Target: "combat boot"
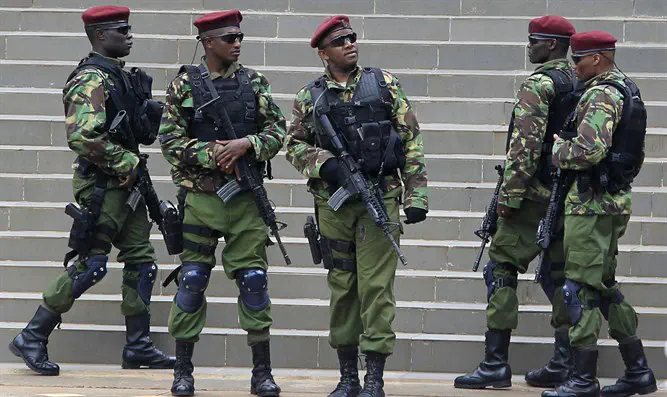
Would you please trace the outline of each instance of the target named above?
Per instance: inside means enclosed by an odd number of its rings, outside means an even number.
[[[278,397],[282,389],[275,383],[272,373],[270,354],[270,343],[268,340],[251,345],[253,365],[250,391],[252,395],[257,395],[261,397]]]
[[[567,381],[556,388],[557,389],[542,392],[542,397],[598,397],[600,393],[599,383],[596,377],[598,352],[597,348],[587,349],[571,348],[573,359],[572,373]]]
[[[42,375],[53,376],[59,375],[59,366],[55,363],[49,361],[47,346],[49,337],[54,328],[61,322],[61,318],[60,314],[54,313],[40,305],[35,314],[31,320],[21,333],[16,336],[9,345],[10,351],[15,355],[22,358],[26,365],[32,370]]]
[[[153,342],[150,337],[150,315],[147,311],[145,314],[125,317],[126,329],[126,337],[127,343],[124,348],[122,354],[122,369],[137,369],[141,367],[147,367],[153,369],[173,369],[176,361],[175,357],[168,356],[154,346]]]
[[[192,362],[192,358],[194,347],[194,342],[188,342],[180,340],[176,340],[176,360],[174,368],[174,380],[171,389],[172,396],[193,396],[195,391],[193,374],[194,366]]]
[[[535,387],[548,388],[554,388],[567,381],[571,365],[571,358],[568,331],[567,329],[559,329],[555,331],[554,350],[553,356],[546,366],[526,373],[525,379],[528,384]]]
[[[361,387],[358,372],[357,360],[358,356],[358,346],[342,346],[337,349],[337,353],[339,361],[341,378],[335,389],[328,397],[357,397],[361,390]]]
[[[504,388],[511,387],[511,369],[508,363],[508,353],[511,334],[511,330],[505,330],[489,329],[485,335],[485,358],[474,371],[471,375],[460,376],[456,378],[454,384],[455,388],[472,389],[482,389],[487,387],[500,388]]]
[[[368,352],[366,355],[366,374],[364,378],[364,387],[358,395],[358,397],[384,397],[385,395],[383,388],[384,384],[383,377],[383,373],[387,356],[383,354],[372,352]]]
[[[602,389],[601,394],[604,397],[623,397],[635,395],[635,394],[644,395],[652,393],[657,390],[656,380],[652,371],[648,366],[642,343],[638,337],[634,336],[619,343],[619,349],[626,367],[625,375],[618,380],[614,385],[607,386]]]

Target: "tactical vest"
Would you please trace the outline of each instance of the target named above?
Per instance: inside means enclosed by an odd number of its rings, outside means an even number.
[[[591,169],[578,173],[578,186],[581,193],[591,187],[597,191],[605,191],[611,194],[615,194],[622,190],[628,190],[641,168],[644,158],[644,150],[647,120],[646,108],[637,85],[627,77],[624,81],[626,87],[616,81],[609,80],[600,82],[599,85],[606,85],[614,87],[623,95],[624,99],[621,118],[612,136],[612,145],[605,159]]]
[[[555,96],[549,106],[548,120],[545,134],[543,140],[539,164],[535,173],[535,177],[544,185],[549,185],[552,183],[551,172],[551,159],[554,140],[552,135],[559,134],[568,116],[574,111],[582,93],[581,87],[577,87],[577,81],[574,77],[574,71],[570,69],[552,69],[550,70],[534,72],[531,76],[541,74],[548,76],[554,83]],[[510,119],[508,134],[506,145],[506,154],[509,150],[510,142],[514,127],[514,112]]]
[[[104,84],[110,94],[105,103],[106,111],[106,118],[105,129],[109,129],[119,112],[125,111],[126,115],[124,119],[118,127],[120,135],[111,137],[114,141],[131,150],[138,150],[138,144],[151,145],[156,139],[163,107],[162,103],[152,100],[152,78],[140,69],[135,67],[127,72],[101,55],[93,55],[83,59],[67,79],[68,83],[72,79],[83,69],[94,68],[105,72],[113,82],[113,86]]]
[[[405,155],[401,138],[395,130],[392,124],[392,101],[390,92],[381,70],[377,68],[364,68],[352,98],[349,102],[342,101],[334,90],[328,90],[324,76],[312,82],[308,86],[313,103],[313,115],[327,115],[337,133],[342,139],[350,153],[361,165],[364,170],[369,176],[377,177],[380,173],[384,176],[394,174],[396,169],[402,169],[405,165]],[[335,152],[332,144],[325,134],[317,133],[318,145],[327,150]],[[319,120],[315,124],[319,126]]]

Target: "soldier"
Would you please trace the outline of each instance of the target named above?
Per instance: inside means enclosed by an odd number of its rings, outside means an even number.
[[[619,342],[619,349],[626,367],[625,375],[613,385],[603,388],[600,395],[617,397],[651,393],[657,390],[654,374],[648,366],[641,341],[637,336],[638,317],[631,305],[625,300],[615,279],[619,238],[624,235],[631,212],[631,184],[641,167],[644,157],[644,140],[646,129],[646,111],[636,84],[615,67],[615,37],[605,32],[593,31],[575,34],[571,40],[572,59],[575,64],[577,78],[585,83],[585,91],[578,104],[572,121],[565,127],[563,135],[569,134],[568,140],[555,136],[552,159],[554,165],[573,177],[573,181],[565,200],[565,225],[564,246],[566,258],[565,275],[567,279],[562,289],[570,324],[569,338],[573,356],[573,371],[568,381],[553,391],[543,391],[542,397],[575,396],[597,396],[601,392],[596,376],[598,352],[597,344],[603,315],[608,322],[610,336]]]
[[[487,286],[488,305],[486,310],[487,324],[485,358],[471,375],[455,378],[455,388],[480,389],[488,387],[501,388],[511,386],[511,369],[508,363],[508,354],[511,332],[518,324],[517,273],[525,273],[529,264],[541,251],[534,238],[539,222],[545,214],[550,196],[551,174],[550,158],[553,134],[558,132],[576,103],[573,72],[566,58],[571,34],[576,33],[573,25],[561,16],[544,16],[532,20],[529,24],[528,56],[531,63],[540,65],[524,82],[518,92],[508,133],[506,162],[497,210],[498,224],[489,251],[490,262],[484,267],[484,279]],[[566,314],[559,288],[564,282],[562,242],[555,242],[549,251],[550,274],[545,274],[540,283],[552,305],[551,324],[555,331],[554,355],[544,367],[525,374],[528,384],[540,387],[555,387],[567,379],[570,362]]]
[[[9,345],[10,351],[23,359],[29,368],[43,375],[59,375],[59,366],[49,360],[47,350],[48,337],[56,325],[61,322],[61,314],[68,312],[76,299],[106,275],[108,257],[112,244],[119,249],[118,262],[124,262],[121,312],[125,317],[127,342],[122,354],[122,367],[174,368],[175,359],[165,355],[154,346],[149,333],[151,292],[157,275],[154,250],[149,240],[151,227],[143,197],[134,211],[126,203],[141,167],[138,143],[150,144],[155,140],[160,113],[158,104],[150,127],[137,120],[146,120],[146,97],[150,97],[150,77],[135,70],[129,73],[123,69],[124,62],[120,59],[129,55],[132,45],[132,36],[128,22],[130,11],[127,7],[107,6],[95,6],[82,13],[85,30],[92,46],[92,51],[71,74],[63,91],[63,98],[68,145],[78,156],[74,164],[73,187],[76,201],[91,218],[92,228],[89,253],[73,251],[66,258],[66,263],[79,253],[79,259],[49,285],[43,295],[43,302],[27,326]],[[80,222],[75,220],[71,236],[83,233]],[[120,114],[123,122],[112,127],[112,121]],[[148,87],[147,91],[138,85]]]
[[[208,285],[212,268],[216,265],[215,252],[219,237],[225,237],[225,246],[222,252],[222,262],[227,278],[236,281],[239,288],[238,310],[240,327],[247,331],[247,343],[251,347],[253,364],[250,392],[261,396],[278,396],[281,390],[272,377],[270,358],[269,330],[272,324],[271,307],[267,286],[267,256],[265,246],[271,241],[251,192],[245,190],[225,204],[215,191],[228,182],[235,180],[236,160],[246,154],[253,159],[253,165],[264,169],[265,163],[276,155],[282,147],[286,129],[285,119],[272,98],[269,82],[262,74],[241,65],[238,60],[244,35],[240,29],[241,13],[236,10],[206,14],[195,21],[205,53],[202,64],[198,66],[185,65],[168,87],[165,108],[159,134],[163,155],[172,165],[172,178],[182,193],[179,199],[184,207],[182,264],[178,270],[178,288],[169,317],[169,332],[176,340],[176,364],[171,392],[176,396],[190,396],[194,394],[193,364],[191,360],[194,347],[205,324],[207,305],[204,293]],[[223,104],[238,139],[229,140],[226,129],[218,127],[220,120],[207,111],[218,104]]]
[[[423,141],[415,114],[397,78],[388,72],[375,68],[361,68],[357,63],[357,37],[346,16],[338,15],[326,19],[317,29],[310,42],[312,48],[317,48],[322,61],[327,63],[325,73],[298,92],[293,109],[293,119],[287,139],[287,159],[304,175],[309,178],[308,186],[315,199],[315,209],[319,226],[321,250],[325,268],[329,269],[328,284],[331,292],[330,305],[330,345],[337,350],[341,376],[340,381],[330,396],[384,396],[383,372],[387,356],[392,354],[396,338],[391,326],[395,316],[395,300],[393,287],[398,257],[380,228],[376,227],[359,197],[353,196],[337,212],[328,206],[327,200],[338,187],[347,183],[339,179],[340,164],[329,138],[322,135],[321,125],[315,120],[315,106],[318,115],[326,115],[335,127],[337,136],[342,137],[356,160],[363,160],[365,174],[382,187],[387,215],[397,226],[392,234],[395,239],[399,238],[399,208],[402,193],[401,179],[405,185],[404,208],[408,224],[424,221],[427,213],[427,177],[423,152]],[[357,360],[359,345],[366,356],[367,370],[363,391],[358,377]],[[379,163],[386,164],[383,173]]]

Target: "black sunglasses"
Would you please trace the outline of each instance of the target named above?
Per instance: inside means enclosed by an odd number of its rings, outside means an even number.
[[[128,35],[131,30],[131,25],[123,25],[125,26],[121,26],[112,28],[104,29],[107,30],[114,30],[119,33],[123,35]]]
[[[572,55],[571,57],[572,61],[575,65],[580,63],[580,62],[583,58],[597,54],[599,53],[593,52],[595,53],[591,53],[582,55]]]
[[[554,40],[554,38],[549,38],[534,36],[530,35],[532,36],[529,36],[529,42],[531,45],[535,45],[539,43],[541,41],[545,41]]]
[[[346,41],[348,41],[351,43],[355,43],[357,40],[357,34],[355,32],[342,36],[340,36],[328,42],[325,46],[336,47],[341,47],[345,45]]]
[[[209,36],[204,38],[219,38],[223,41],[228,44],[232,44],[236,42],[238,40],[240,44],[243,41],[244,37],[244,33],[240,32],[236,32],[232,33],[228,33],[220,35],[214,36]]]

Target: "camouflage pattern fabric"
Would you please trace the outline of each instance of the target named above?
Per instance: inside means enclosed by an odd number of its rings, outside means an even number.
[[[406,165],[401,171],[401,179],[396,175],[385,177],[387,191],[400,188],[402,179],[405,188],[404,207],[428,209],[427,188],[427,175],[424,158],[423,137],[420,132],[416,116],[397,78],[387,71],[383,71],[384,78],[387,83],[393,102],[393,117],[394,127],[401,138],[406,156]],[[323,199],[329,199],[329,189],[327,183],[320,178],[319,171],[322,164],[330,158],[335,157],[332,153],[317,146],[315,141],[316,127],[313,117],[313,101],[307,86],[298,91],[293,107],[293,119],[287,135],[287,160],[308,179],[309,192]],[[339,97],[344,101],[350,101],[362,74],[362,68],[358,66],[351,75],[346,86],[336,82],[327,69],[324,76],[328,88],[340,92]]]
[[[543,143],[547,127],[550,104],[556,95],[554,83],[546,74],[533,74],[524,81],[517,94],[517,98],[513,111],[514,125],[507,154],[503,185],[499,199],[499,203],[512,208],[520,208],[523,199],[541,202],[549,202],[550,190],[534,177],[539,165]],[[545,63],[537,68],[535,72],[559,69],[572,69],[566,59],[557,59]]]
[[[138,155],[118,144],[111,142],[105,126],[107,120],[105,102],[109,96],[109,87],[113,84],[107,73],[95,68],[91,67],[82,69],[66,85],[63,90],[63,101],[66,118],[65,122],[68,145],[74,152],[97,166],[104,172],[112,176],[123,177],[127,176],[139,163]],[[124,61],[112,58],[105,58],[122,68],[124,65]]]
[[[570,141],[566,141],[560,138],[555,141],[553,149],[553,165],[562,169],[578,171],[588,170],[605,159],[612,144],[612,136],[620,121],[622,115],[623,97],[619,90],[612,86],[599,84],[605,80],[614,80],[625,86],[623,74],[616,70],[612,70],[599,75],[589,80],[586,84],[586,89],[576,108],[576,118],[577,136]],[[631,190],[621,191],[613,195],[607,192],[597,193],[592,188],[580,193],[576,181],[567,195],[565,203],[565,215],[616,215],[631,214]]]
[[[176,77],[170,84],[167,90],[165,105],[158,136],[166,160],[173,166],[171,172],[174,183],[187,189],[195,191],[213,192],[219,186],[232,177],[219,170],[214,160],[213,149],[215,142],[203,142],[188,134],[188,128],[194,113],[194,100],[192,94],[192,88],[187,72]],[[258,100],[258,134],[246,136],[252,144],[257,161],[265,161],[274,157],[282,147],[286,132],[286,123],[282,112],[272,99],[269,81],[260,73],[250,70],[251,84]],[[224,78],[236,78],[235,74],[242,66],[234,62],[223,76],[215,72],[211,73],[211,79]]]

